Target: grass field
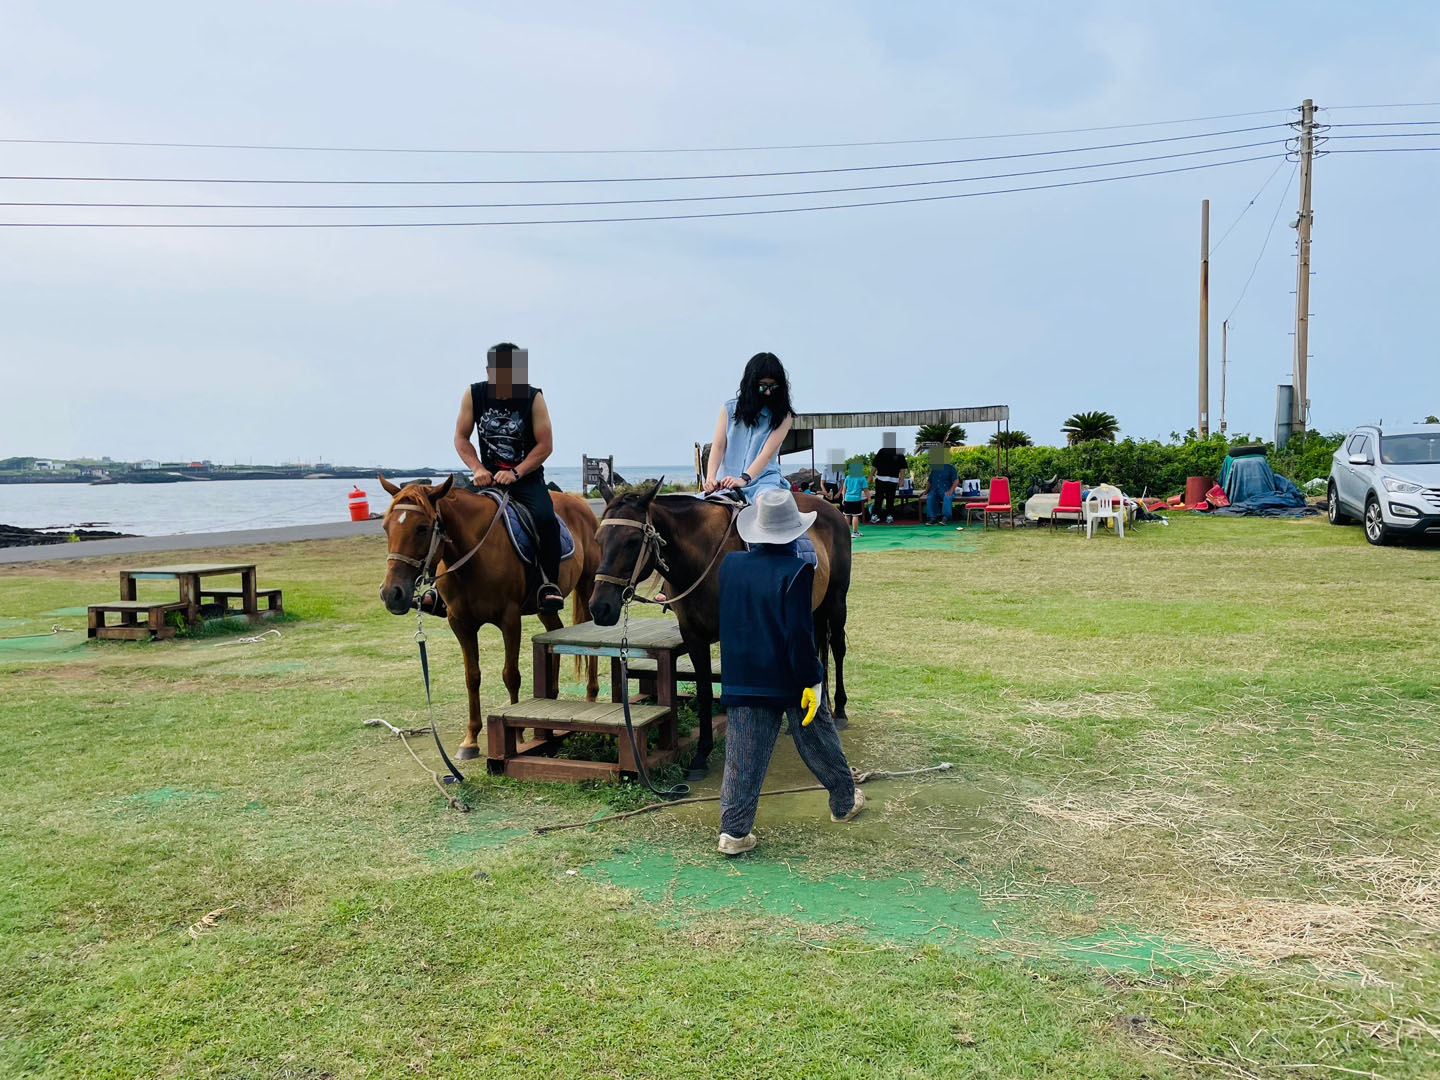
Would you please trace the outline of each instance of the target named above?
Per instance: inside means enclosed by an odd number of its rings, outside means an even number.
[[[718,811],[710,804],[537,837],[534,825],[585,819],[636,801],[629,790],[515,784],[474,773],[463,793],[476,811],[456,814],[393,737],[363,720],[419,725],[425,714],[409,620],[389,617],[377,601],[385,549],[375,538],[224,551],[225,562],[252,557],[297,617],[259,645],[217,636],[155,644],[84,643],[83,632],[19,638],[84,619],[64,612],[115,593],[117,560],[0,568],[0,925],[0,1076],[143,1077],[1433,1077],[1440,1074],[1439,550],[1367,547],[1359,531],[1309,522],[1185,520],[1091,541],[1032,532],[966,534],[973,549],[858,553],[850,609],[850,761],[858,768],[907,769],[953,761],[943,778],[873,782],[871,807],[854,825],[831,825],[819,793],[764,800],[755,854],[730,862],[713,853]],[[442,624],[431,623],[439,715],[452,748],[465,717],[459,653]],[[482,638],[486,702],[500,701],[498,632]],[[792,746],[779,749],[773,787],[803,776]]]

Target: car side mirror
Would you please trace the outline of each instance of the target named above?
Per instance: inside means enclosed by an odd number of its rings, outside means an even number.
[[[1353,465],[1369,465],[1373,464],[1367,454],[1354,454],[1349,456],[1349,463]]]

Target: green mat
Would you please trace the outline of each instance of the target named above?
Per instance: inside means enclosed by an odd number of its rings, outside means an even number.
[[[0,638],[0,663],[16,661],[43,660],[49,659],[62,660],[82,658],[88,640],[84,631]]]
[[[972,551],[977,546],[969,540],[970,528],[958,532],[956,526],[887,526],[862,526],[861,535],[852,541],[853,551],[911,550],[936,549],[958,551]],[[980,531],[977,525],[974,531]]]

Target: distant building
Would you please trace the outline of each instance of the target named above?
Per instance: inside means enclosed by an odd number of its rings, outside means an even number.
[[[136,467],[141,470],[155,470],[159,469],[160,465],[158,461],[151,459],[143,459],[135,463]]]
[[[47,459],[36,459],[34,463],[35,469],[43,471],[57,471],[65,469],[64,463],[54,461]]]

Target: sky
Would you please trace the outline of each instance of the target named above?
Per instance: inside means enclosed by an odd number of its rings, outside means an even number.
[[[888,410],[1009,404],[1012,425],[1046,444],[1075,410],[1112,411],[1126,436],[1163,438],[1196,425],[1200,200],[1211,199],[1211,426],[1219,422],[1221,322],[1232,309],[1226,407],[1230,432],[1273,437],[1276,384],[1290,379],[1295,282],[1295,167],[1272,160],[1060,189],[832,211],[689,220],[439,229],[267,230],[0,229],[0,455],[452,465],[455,407],[496,340],[524,344],[555,421],[557,464],[613,453],[619,463],[683,463],[710,433],[750,354],[772,350],[787,364],[798,411]],[[1343,106],[1440,101],[1440,7],[1419,3],[965,3],[449,3],[432,0],[207,4],[8,1],[0,8],[0,138],[466,149],[652,149],[946,138],[1128,124],[1292,108],[1311,96],[1326,123],[1440,119],[1440,108],[1346,110]],[[1325,430],[1440,412],[1440,371],[1433,327],[1440,229],[1432,200],[1440,157],[1430,153],[1329,154],[1315,163],[1310,393],[1312,426]],[[808,150],[646,154],[404,154],[0,144],[8,175],[189,178],[549,180],[844,168],[1022,153],[1283,123],[1281,112],[1204,123],[1018,138]],[[810,189],[1025,170],[1101,159],[1063,155],[938,168],[656,184],[273,186],[0,180],[3,201],[466,202],[593,200]],[[1071,180],[1094,171],[886,192],[615,208],[321,211],[0,207],[4,222],[475,220],[669,213],[899,197]],[[1123,158],[1285,137],[1284,128],[1108,151]],[[880,431],[823,433],[818,450],[878,448]],[[1188,157],[1109,172],[1185,166]]]

